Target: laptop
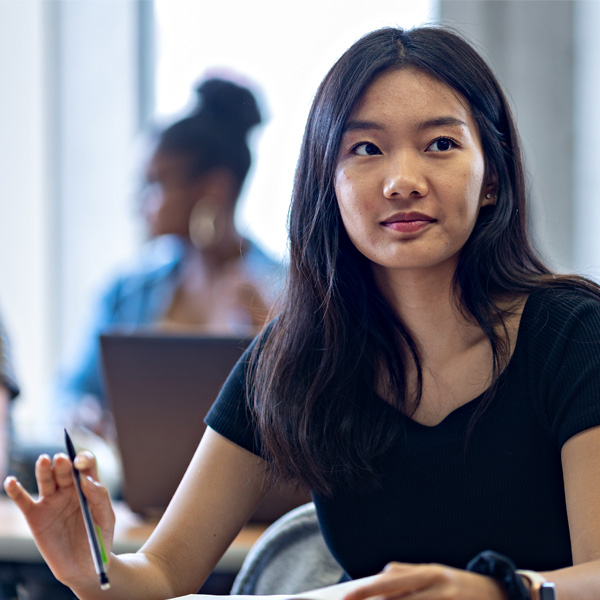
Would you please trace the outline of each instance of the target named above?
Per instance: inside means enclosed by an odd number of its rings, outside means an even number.
[[[227,337],[151,332],[111,332],[100,335],[101,352],[108,403],[115,422],[118,447],[122,464],[124,499],[133,511],[149,518],[160,516],[170,501],[196,449],[206,427],[203,420],[231,370],[251,340]],[[250,521],[270,523],[293,508],[311,500],[308,492],[290,486],[268,492]]]

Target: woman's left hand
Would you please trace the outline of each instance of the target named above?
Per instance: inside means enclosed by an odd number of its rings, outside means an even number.
[[[474,573],[437,564],[410,564],[394,562],[388,564],[380,574],[370,579],[369,583],[354,590],[345,596],[344,600],[363,600],[367,598],[377,597],[389,600],[399,598],[410,598],[410,600],[506,600],[506,595],[499,583],[489,577]]]

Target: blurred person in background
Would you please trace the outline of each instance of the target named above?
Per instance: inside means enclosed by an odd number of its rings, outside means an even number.
[[[1,318],[0,319],[0,473],[3,477],[7,474],[8,466],[9,445],[11,437],[10,416],[10,402],[19,394],[19,389],[16,381],[12,364],[9,343]]]
[[[76,358],[61,370],[58,383],[59,412],[69,426],[83,426],[110,441],[114,436],[102,381],[99,335],[110,329],[155,327],[166,330],[190,329],[211,334],[229,334],[242,337],[254,334],[262,327],[283,281],[284,268],[237,229],[234,220],[237,202],[251,164],[251,154],[247,141],[248,132],[262,121],[257,101],[250,89],[227,79],[212,77],[203,80],[197,88],[197,104],[188,116],[158,133],[146,171],[146,179],[142,199],[142,212],[151,238],[137,263],[111,283],[103,294]]]

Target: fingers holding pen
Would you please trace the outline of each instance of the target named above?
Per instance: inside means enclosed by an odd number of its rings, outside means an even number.
[[[80,479],[82,489],[95,522],[105,532],[114,529],[115,517],[110,498],[107,488],[91,476],[82,474]]]
[[[73,483],[71,462],[66,454],[62,453],[56,453],[52,460],[47,454],[43,454],[38,457],[35,466],[35,474],[40,498],[51,496],[59,489],[71,487]]]
[[[114,526],[114,514],[110,500],[110,496],[106,487],[101,484],[99,480],[97,462],[95,456],[90,452],[85,450],[78,453],[74,460],[73,465],[79,473],[79,477],[82,491],[86,498],[91,511],[96,522],[102,529]]]
[[[58,490],[71,488],[74,484],[73,475],[73,464],[66,454],[61,452],[54,455],[52,459],[46,454],[42,454],[36,461],[35,470],[36,478],[40,497],[48,497]],[[95,457],[89,452],[81,452],[75,459],[74,466],[79,470],[82,477],[90,476],[97,480],[97,467]]]
[[[97,462],[95,457],[90,451],[81,451],[76,456],[73,464],[83,477],[87,476],[91,476],[95,481],[99,481]]]

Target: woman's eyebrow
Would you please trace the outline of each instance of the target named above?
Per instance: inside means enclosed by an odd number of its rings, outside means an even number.
[[[449,126],[455,126],[467,128],[468,126],[466,122],[462,120],[455,117],[449,116],[442,116],[429,119],[418,124],[417,129],[421,131],[438,127]]]
[[[342,134],[351,131],[379,130],[383,130],[384,126],[380,123],[374,121],[360,120],[351,120],[346,123],[343,129]]]
[[[463,128],[467,128],[468,126],[466,122],[456,117],[450,116],[439,116],[420,122],[416,127],[417,131],[422,131],[438,127],[449,126],[457,126]],[[350,120],[345,124],[342,134],[352,131],[384,130],[385,126],[381,123],[375,121],[365,120]]]

